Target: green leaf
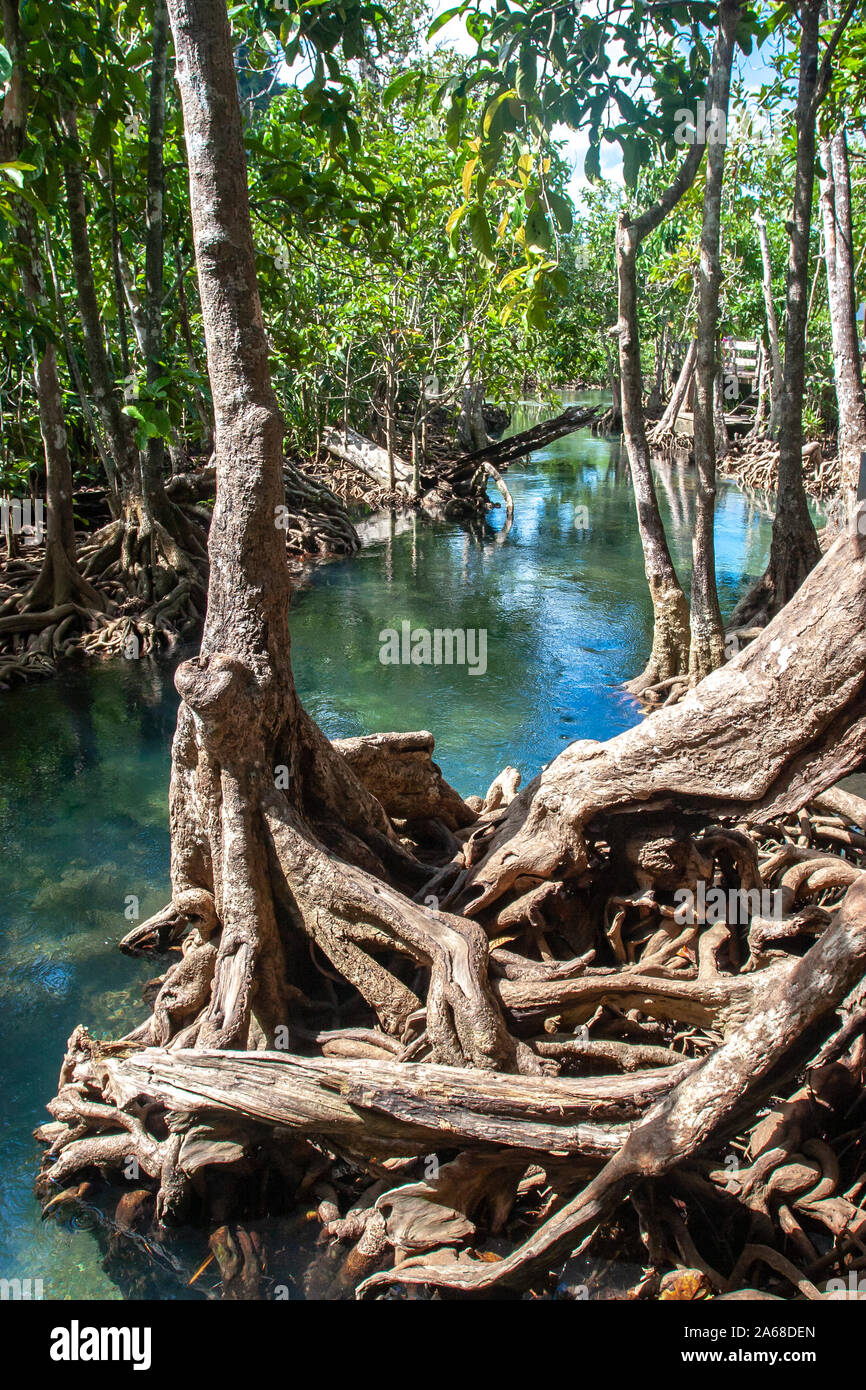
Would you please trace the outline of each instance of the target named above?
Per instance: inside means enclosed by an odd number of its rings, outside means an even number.
[[[504,328],[517,310],[524,301],[525,297],[525,291],[521,290],[510,299],[503,309],[500,316],[500,322]]]
[[[464,199],[468,200],[470,195],[473,173],[478,162],[477,156],[468,160],[464,166],[461,177],[461,183]]]
[[[485,137],[489,136],[494,118],[497,112],[504,102],[516,96],[516,92],[514,88],[508,88],[498,93],[488,105],[485,111],[482,126],[483,133]]]
[[[463,205],[452,212],[447,220],[445,228],[446,234],[450,235],[466,212],[468,207],[468,203],[464,203]]]
[[[591,143],[588,148],[585,158],[584,169],[585,176],[589,182],[594,182],[600,179],[601,174],[600,163],[600,145],[597,143]]]
[[[527,272],[527,266],[521,265],[506,274],[500,282],[498,286],[498,290],[504,290],[509,288],[519,280],[523,278]]]
[[[550,249],[552,239],[551,230],[543,207],[540,201],[533,206],[526,220],[525,225],[526,244],[529,250],[536,252],[543,252]]]
[[[636,140],[629,136],[623,142],[623,168],[624,180],[627,188],[631,189],[635,187],[640,168],[640,151]]]
[[[23,186],[23,174],[22,169],[14,162],[12,163],[0,163],[0,171],[20,190]]]
[[[547,199],[560,231],[567,234],[572,230],[574,221],[573,212],[573,207],[569,199],[554,190],[547,190]]]
[[[483,207],[477,206],[470,211],[469,224],[470,237],[472,244],[479,254],[483,262],[490,266],[494,264],[494,254],[490,229],[486,213]]]
[[[111,141],[113,124],[106,111],[100,110],[94,116],[91,139],[91,147],[94,154],[99,155],[105,152]]]
[[[430,26],[427,33],[427,37],[428,41],[434,37],[451,19],[465,12],[468,7],[466,3],[461,3],[444,12],[435,19]]]
[[[92,50],[86,44],[80,44],[78,49],[82,71],[86,79],[91,80],[97,76],[99,71],[99,67],[97,59]]]
[[[526,316],[526,322],[528,327],[540,330],[544,329],[547,325],[547,301],[542,297],[537,297],[532,299],[527,309]]]
[[[406,72],[399,75],[391,81],[385,89],[382,98],[384,107],[389,106],[405,91],[415,82],[417,76],[416,72]]]
[[[535,95],[537,80],[537,60],[534,48],[529,44],[524,44],[520,51],[516,81],[516,94],[522,102],[530,102]]]

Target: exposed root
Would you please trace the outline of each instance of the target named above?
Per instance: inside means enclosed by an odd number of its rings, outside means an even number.
[[[636,882],[633,893],[575,899],[554,883],[522,895],[497,920],[530,955],[506,951],[468,919],[417,909],[387,884],[318,850],[275,796],[265,812],[275,854],[302,920],[314,922],[314,940],[379,1013],[378,1027],[292,1028],[293,1040],[313,1053],[193,1051],[207,1010],[222,928],[210,893],[191,889],[123,940],[128,951],[183,952],[159,984],[151,1017],[122,1044],[95,1044],[82,1029],[72,1035],[47,1140],[46,1212],[88,1172],[140,1171],[156,1196],[151,1219],[168,1226],[202,1207],[201,1173],[220,1173],[232,1192],[242,1183],[252,1149],[278,1169],[281,1133],[317,1136],[368,1178],[343,1218],[339,1201],[322,1204],[323,1234],[331,1251],[348,1247],[316,1296],[339,1298],[389,1285],[440,1284],[462,1291],[546,1285],[546,1270],[586,1246],[629,1190],[643,1216],[656,1281],[648,1279],[640,1296],[674,1297],[695,1266],[716,1294],[750,1288],[763,1267],[789,1296],[827,1297],[800,1267],[819,1258],[807,1231],[818,1223],[839,1241],[859,1233],[866,1219],[839,1189],[841,1174],[832,1148],[816,1134],[815,1079],[760,1124],[749,1142],[749,1162],[687,1161],[716,1134],[732,1133],[768,1090],[779,1091],[804,1063],[798,1040],[838,1007],[842,1022],[824,1038],[822,1113],[855,1084],[838,1064],[866,1026],[860,979],[866,959],[866,902],[860,846],[845,845],[858,863],[820,849],[826,830],[849,829],[850,819],[825,827],[836,792],[811,814],[750,829],[711,826],[699,833],[655,831],[613,840],[620,880]],[[661,1224],[647,1215],[639,1184],[651,1173],[658,1184],[673,1165],[679,1178],[736,1203],[746,1243],[726,1273],[707,1260],[660,1190],[654,1211],[667,1211]],[[425,813],[437,781],[412,756],[429,755],[429,735],[349,741],[349,760],[407,812],[408,772]],[[693,926],[675,922],[674,885],[694,886],[699,875],[742,894],[779,892],[783,915],[754,955],[763,917],[714,923],[705,910]],[[492,1263],[470,1257],[471,1247],[526,1221],[526,1202],[548,1183],[561,1192],[589,1182],[509,1255]],[[426,1009],[408,995],[401,1007],[397,976],[369,972],[373,945],[395,950],[431,970]],[[382,1183],[382,1165],[444,1149],[462,1156],[405,1186]],[[538,922],[557,955],[588,919],[604,960],[539,958]],[[508,1079],[504,1039],[563,1076]],[[224,1297],[262,1297],[265,1263],[245,1293],[238,1291],[223,1237],[214,1232]],[[493,1016],[483,984],[482,942],[500,968]],[[818,942],[802,960],[787,953],[807,921]],[[836,902],[851,884],[839,922],[815,900]],[[604,846],[598,842],[595,880],[604,882]],[[398,1006],[394,1015],[381,1008],[391,990]],[[793,1259],[774,1247],[776,1238],[791,1243]],[[439,783],[438,800],[456,795]],[[864,819],[855,797],[846,808]]]
[[[857,543],[845,538],[809,580],[784,616],[676,708],[662,711],[608,744],[575,743],[524,790],[508,768],[482,797],[464,800],[441,779],[428,733],[382,735],[330,745],[297,705],[290,685],[270,686],[242,661],[213,652],[180,667],[172,797],[173,902],[124,938],[123,949],[168,957],[168,969],[147,988],[152,1012],[118,1044],[72,1035],[52,1113],[41,1191],[46,1200],[106,1177],[110,1192],[133,1161],[157,1231],[184,1220],[204,1227],[225,1297],[261,1296],[271,1275],[267,1232],[238,1225],[240,1218],[287,1220],[310,1186],[317,1195],[323,1242],[308,1271],[307,1294],[337,1298],[411,1284],[467,1291],[530,1287],[544,1296],[561,1261],[598,1247],[615,1216],[645,1272],[634,1297],[732,1296],[752,1289],[778,1297],[829,1296],[862,1229],[859,1093],[866,1061],[866,802],[833,785],[862,760],[866,743],[863,600]],[[828,660],[822,623],[831,604],[851,620]],[[699,1194],[682,1216],[682,1191]]]
[[[744,489],[753,489],[764,494],[774,492],[778,484],[779,443],[768,439],[756,440],[732,441],[731,449],[719,465],[722,472],[735,478]],[[803,482],[807,494],[816,501],[823,503],[842,496],[842,461],[829,440],[808,442],[803,449]]]
[[[21,561],[10,561],[0,577],[0,689],[17,682],[52,674],[58,664],[78,649],[82,638],[113,606],[71,563],[61,545],[55,543],[35,555],[38,565]]]

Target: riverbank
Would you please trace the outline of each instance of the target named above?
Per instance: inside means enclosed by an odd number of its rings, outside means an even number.
[[[0,568],[0,689],[51,674],[63,664],[89,657],[168,657],[201,634],[207,583],[207,539],[216,490],[216,468],[212,462],[174,474],[165,484],[165,504],[176,523],[186,525],[195,542],[196,554],[182,556],[186,575],[178,581],[175,564],[157,592],[141,565],[132,592],[124,555],[117,550],[124,523],[112,520],[104,491],[86,489],[86,519],[95,532],[77,536],[78,564],[83,581],[90,585],[87,607],[71,599],[45,611],[31,612],[29,597],[44,567],[45,549],[39,530],[25,538],[27,553],[11,554]],[[283,459],[283,503],[276,509],[275,524],[284,539],[290,568],[301,575],[312,565],[353,555],[362,545],[355,522],[383,509],[418,510],[441,520],[475,520],[494,506],[487,489],[492,481],[511,511],[513,503],[495,462],[509,462],[582,425],[592,410],[574,406],[552,419],[536,421],[531,429],[503,442],[511,412],[489,403],[482,408],[484,447],[465,454],[457,445],[453,413],[441,407],[433,411],[421,435],[422,451],[416,457],[417,438],[405,416],[399,418],[391,452],[349,429],[327,432],[313,457]],[[167,535],[168,515],[152,526],[177,560],[183,549]],[[414,464],[408,465],[398,451],[409,441]]]

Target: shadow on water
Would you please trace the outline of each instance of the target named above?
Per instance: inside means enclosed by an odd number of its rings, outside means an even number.
[[[417,516],[377,518],[378,534],[355,559],[319,568],[292,604],[293,657],[299,690],[309,710],[331,737],[394,729],[431,728],[445,775],[464,793],[481,792],[507,762],[529,777],[574,738],[609,738],[638,721],[637,709],[618,686],[641,668],[651,641],[651,616],[627,470],[618,445],[581,433],[565,438],[507,472],[517,511],[507,535],[502,507],[476,527],[433,523]],[[0,1277],[41,1278],[46,1299],[119,1297],[90,1234],[41,1220],[31,1189],[38,1152],[30,1131],[45,1120],[44,1103],[54,1091],[65,1042],[76,1023],[85,1021],[96,1035],[119,1036],[145,1015],[139,989],[154,967],[122,957],[115,947],[136,908],[142,920],[165,902],[169,891],[168,773],[177,699],[168,669],[121,661],[75,671],[2,697],[0,736],[0,1047],[4,1112],[0,1158]],[[770,517],[731,484],[719,488],[716,540],[721,599],[726,613],[766,561]],[[414,627],[486,630],[486,670],[473,675],[467,667],[382,665],[380,633],[408,621]],[[658,470],[660,499],[678,565],[688,565],[694,497],[691,471],[670,464]],[[527,403],[516,410],[512,430],[536,421],[539,409]]]

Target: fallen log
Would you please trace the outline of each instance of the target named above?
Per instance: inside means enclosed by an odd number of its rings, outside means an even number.
[[[453,485],[472,476],[481,464],[488,463],[500,470],[516,460],[547,445],[589,424],[599,412],[599,408],[576,405],[568,407],[558,415],[528,429],[472,453],[463,455],[451,465],[443,469],[441,476]]]
[[[474,1148],[503,1147],[533,1153],[574,1155],[602,1160],[619,1149],[632,1121],[676,1084],[695,1063],[686,1061],[668,1069],[580,1079],[521,1078],[475,1070],[365,1059],[307,1058],[278,1053],[145,1049],[126,1057],[100,1056],[96,1047],[91,1070],[105,1096],[122,1109],[139,1096],[166,1109],[177,1132],[214,1115],[240,1123],[282,1127],[344,1140],[357,1152],[392,1155],[425,1153],[456,1146]]]
[[[518,459],[590,423],[598,413],[598,407],[571,406],[557,416],[520,433],[458,458],[450,463],[428,462],[420,467],[419,492],[441,499],[444,504],[452,495],[465,499],[480,474],[490,476],[504,496],[509,514],[513,513],[513,504],[498,471]],[[331,428],[325,432],[322,441],[324,448],[335,457],[359,470],[380,488],[389,488],[388,452],[352,429]],[[412,466],[396,454],[393,459],[395,490],[408,497],[415,495]],[[476,495],[483,501],[484,490],[475,488]]]
[[[351,428],[330,428],[323,434],[322,443],[327,451],[365,474],[380,488],[390,488],[390,477],[388,451]],[[394,453],[393,458],[393,477],[395,490],[409,496],[414,495],[413,472],[411,465]]]

